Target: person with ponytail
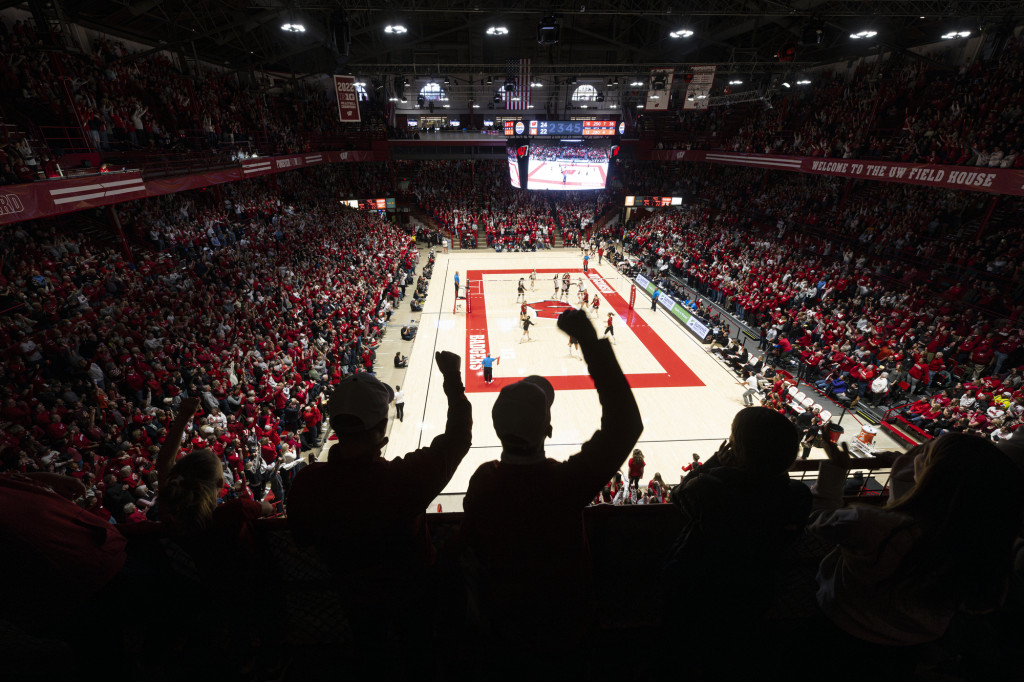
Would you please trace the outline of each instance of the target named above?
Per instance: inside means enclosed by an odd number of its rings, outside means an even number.
[[[180,405],[180,411],[168,430],[157,460],[159,520],[168,526],[172,535],[183,542],[202,565],[204,558],[210,559],[210,566],[215,565],[240,545],[248,543],[251,523],[257,519],[274,511],[269,503],[238,498],[218,505],[218,500],[224,487],[224,475],[222,462],[212,450],[205,448],[195,450],[176,460],[183,436],[193,415],[200,403],[198,398],[185,398]]]

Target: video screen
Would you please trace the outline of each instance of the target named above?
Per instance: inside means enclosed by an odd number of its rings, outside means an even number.
[[[521,188],[516,148],[512,146],[507,146],[507,154],[510,178],[511,186],[515,188]]]
[[[584,190],[601,190],[606,185],[610,151],[609,144],[586,141],[572,142],[561,140],[548,142],[535,142],[530,146],[527,186],[531,190],[552,190],[561,191]]]

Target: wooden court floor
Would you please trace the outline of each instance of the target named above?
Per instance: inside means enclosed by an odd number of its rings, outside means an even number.
[[[501,449],[489,416],[500,387],[532,373],[549,377],[557,391],[552,410],[553,435],[546,444],[547,456],[561,460],[573,455],[600,425],[600,406],[584,362],[570,355],[567,336],[556,328],[555,317],[568,304],[577,305],[580,278],[592,299],[596,293],[601,299],[595,326],[600,336],[606,326],[607,314],[612,312],[616,355],[632,386],[644,421],[644,431],[636,447],[643,451],[647,464],[644,483],[659,471],[669,485],[679,481],[682,466],[690,462],[695,452],[706,460],[728,435],[732,417],[743,406],[740,380],[686,330],[662,310],[650,311],[650,300],[638,293],[634,310],[627,308],[631,283],[608,264],[592,265],[584,276],[579,250],[565,249],[522,254],[474,250],[437,254],[433,275],[403,384],[406,400],[404,422],[393,421],[385,457],[396,457],[425,445],[445,429],[446,401],[433,359],[435,350],[450,350],[462,356],[464,381],[474,411],[473,446],[440,499],[445,511],[458,511],[471,475],[480,464],[500,457]],[[518,318],[523,300],[516,297],[519,277],[525,278],[527,309],[535,323],[524,343]],[[494,384],[484,384],[480,359],[487,350],[499,360],[494,369]],[[573,283],[567,300],[555,294],[553,278],[569,271]],[[458,271],[464,293],[469,281],[470,313],[461,300],[457,312],[453,277]],[[848,414],[843,421],[848,441],[861,430],[856,418]],[[537,269],[536,286],[530,291],[528,274]],[[892,442],[879,433],[879,447],[889,448]],[[811,458],[824,458],[823,450],[813,449]]]

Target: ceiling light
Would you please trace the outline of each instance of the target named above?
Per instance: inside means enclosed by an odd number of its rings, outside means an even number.
[[[450,86],[451,82],[450,83],[450,78],[446,76],[444,79],[444,85],[449,86]]]
[[[584,104],[579,106],[581,107],[579,108],[586,109],[588,108],[588,105]]]
[[[355,86],[359,86],[364,87],[366,86],[366,83],[363,81],[356,81],[352,84]]]
[[[534,81],[536,82],[531,82],[530,86],[533,88],[542,88],[543,84],[538,81]]]
[[[869,30],[865,30],[857,33],[850,34],[850,39],[864,39],[873,37],[877,35],[876,31]]]
[[[398,102],[399,100],[399,98],[395,97],[390,97],[388,101],[393,102]]]
[[[743,81],[738,79],[734,79],[729,81],[729,85],[742,85]]]
[[[384,29],[385,33],[392,34],[402,34],[407,33],[407,28],[401,24],[396,23],[387,25]]]
[[[504,26],[492,26],[486,29],[486,34],[492,36],[500,36],[507,35],[509,32],[508,28]]]
[[[787,88],[791,88],[791,84],[787,81],[783,81],[782,84],[783,86]]]
[[[301,33],[306,31],[304,25],[297,23],[286,23],[281,26],[281,30],[288,32],[297,33]]]
[[[528,109],[532,109],[535,108],[533,104],[529,104],[531,105],[528,105]]]
[[[649,95],[649,99],[660,99],[660,95],[654,94],[653,95]]]
[[[644,104],[637,104],[635,108],[642,109],[644,108]]]
[[[809,84],[812,82],[808,79],[804,78],[804,79],[797,80],[796,83],[798,85],[804,85]]]
[[[971,31],[952,31],[941,36],[942,39],[948,40],[960,38],[965,38],[971,35]]]
[[[487,81],[486,80],[487,85],[492,85],[493,83],[493,78],[490,76],[488,76]]]
[[[643,87],[644,83],[643,82],[638,80],[635,80],[629,84],[633,87]]]
[[[473,104],[472,107],[473,108],[475,109],[480,108],[480,105],[478,104]]]
[[[403,103],[407,103],[408,101],[408,99],[404,96],[400,98],[400,102]]]
[[[684,28],[674,31],[669,33],[670,37],[675,38],[686,38],[691,37],[694,33],[692,30]]]
[[[610,105],[610,108],[614,108],[612,109],[618,108],[618,106],[617,104],[614,104]]]
[[[442,104],[443,108],[450,108],[450,105],[448,104]]]
[[[707,95],[703,94],[695,96],[698,99],[706,99],[707,97]]]

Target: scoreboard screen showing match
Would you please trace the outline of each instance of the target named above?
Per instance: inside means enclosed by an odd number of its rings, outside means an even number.
[[[342,200],[342,204],[357,210],[393,210],[396,206],[394,198],[381,198],[377,199],[352,199]]]
[[[679,206],[683,204],[683,197],[661,197],[639,196],[627,195],[625,198],[625,207],[656,207]]]
[[[530,143],[529,154],[528,175],[525,187],[531,190],[570,191],[575,190],[603,190],[606,184],[611,150],[607,142],[576,140],[549,140]]]

